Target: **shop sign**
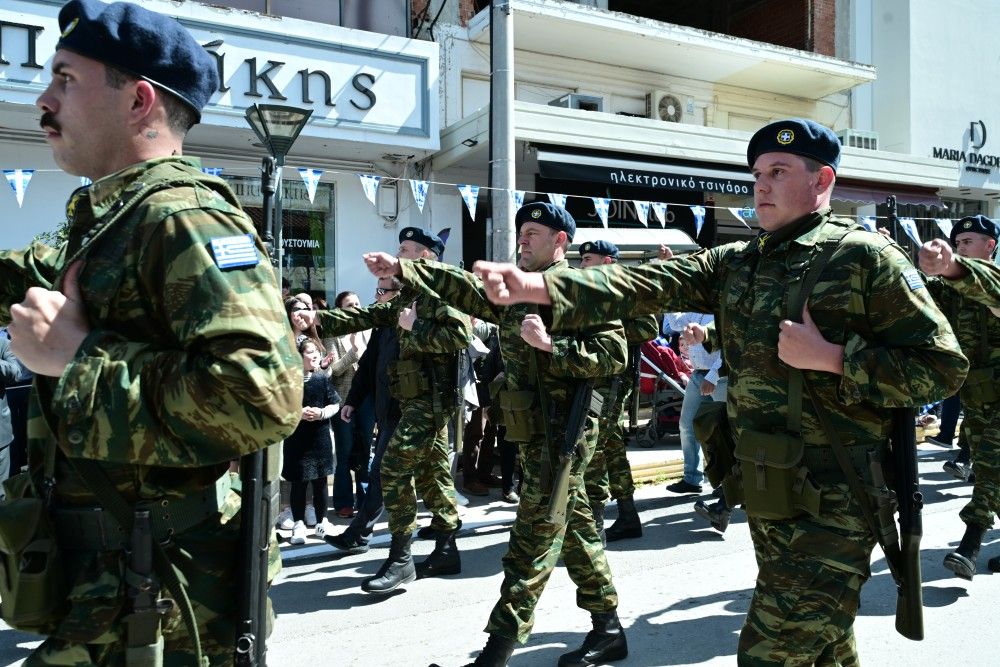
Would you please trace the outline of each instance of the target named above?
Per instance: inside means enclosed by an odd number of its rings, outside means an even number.
[[[963,171],[990,175],[994,170],[1000,168],[1000,156],[978,152],[985,146],[987,138],[987,129],[985,123],[981,120],[970,122],[969,133],[969,150],[957,148],[937,147],[932,147],[932,154],[934,158],[957,162],[963,165]]]

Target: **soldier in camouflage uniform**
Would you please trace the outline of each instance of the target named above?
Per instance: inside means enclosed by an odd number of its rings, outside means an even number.
[[[647,315],[637,318],[623,320],[623,326],[627,344],[630,350],[629,363],[624,372],[601,380],[594,390],[601,392],[605,402],[600,419],[598,440],[593,456],[585,474],[586,492],[591,504],[598,530],[603,540],[610,541],[642,537],[642,526],[633,498],[635,488],[627,455],[622,420],[633,391],[635,374],[633,364],[638,362],[638,346],[658,335],[658,323],[655,316]],[[619,250],[614,244],[603,240],[581,244],[581,268],[611,264],[618,260]],[[604,504],[609,497],[617,501],[618,516],[613,525],[604,531]]]
[[[400,401],[401,417],[385,451],[381,469],[383,496],[392,538],[389,556],[375,576],[361,583],[364,592],[385,594],[417,578],[461,573],[461,565],[455,537],[460,524],[449,460],[448,420],[455,414],[455,365],[458,352],[465,350],[471,340],[471,322],[468,316],[437,299],[412,290],[404,290],[392,302],[354,309],[336,309],[317,313],[325,335],[340,335],[381,326],[399,326],[399,360],[391,371],[391,392]],[[438,237],[413,226],[400,231],[398,257],[411,259],[428,258],[437,259],[444,252],[444,243]],[[430,527],[435,531],[436,546],[427,559],[414,566],[410,552],[411,536],[416,526],[417,499],[413,483],[433,517]],[[313,316],[312,310],[295,314],[308,320]]]
[[[839,141],[830,130],[811,121],[795,119],[768,124],[751,138],[747,155],[755,180],[755,201],[762,232],[755,242],[728,244],[661,264],[532,275],[506,265],[479,263],[476,268],[494,302],[551,304],[556,332],[610,319],[664,311],[713,312],[729,370],[728,419],[741,461],[745,505],[759,569],[756,587],[739,641],[738,660],[741,665],[858,665],[853,626],[863,583],[867,580],[875,538],[830,451],[830,439],[822,427],[811,399],[789,388],[797,368],[814,391],[853,461],[886,447],[892,420],[887,407],[926,404],[955,393],[969,368],[952,331],[902,250],[884,238],[831,215],[829,202],[839,158]],[[810,293],[800,295],[807,306],[795,314],[788,313],[787,294],[824,250],[834,251]],[[782,452],[793,457],[800,451],[802,467],[781,473]],[[871,484],[866,466],[854,463],[855,473]]]
[[[468,272],[437,263],[398,261],[383,253],[365,255],[371,269],[377,276],[400,275],[404,283],[442,300],[478,318],[499,324],[500,351],[505,363],[505,384],[497,399],[508,439],[519,443],[523,469],[522,494],[503,565],[505,574],[500,599],[492,611],[486,630],[490,636],[485,648],[473,664],[477,667],[498,667],[506,664],[517,642],[526,643],[533,625],[534,609],[560,555],[578,589],[577,604],[592,614],[595,628],[579,649],[560,657],[559,666],[587,666],[626,657],[627,645],[616,613],[617,594],[585,491],[583,477],[597,441],[597,418],[589,414],[578,454],[572,462],[566,524],[552,524],[547,519],[553,477],[576,384],[580,379],[605,377],[623,371],[627,356],[622,328],[619,322],[604,322],[555,337],[546,332],[550,312],[523,305],[497,309],[487,299],[480,282]],[[570,267],[564,255],[575,230],[575,222],[566,210],[544,202],[523,206],[515,215],[519,230],[520,265],[527,270],[549,273]]]
[[[183,138],[218,85],[214,60],[174,19],[125,3],[72,0],[59,13],[62,35],[52,62],[53,81],[39,98],[42,126],[57,163],[69,174],[89,177],[93,183],[74,192],[67,205],[68,241],[55,249],[37,243],[21,251],[0,251],[0,321],[10,316],[13,349],[35,375],[30,405],[28,454],[31,484],[20,488],[21,495],[52,493],[49,513],[59,550],[55,567],[65,575],[67,590],[54,611],[29,626],[47,637],[25,661],[26,665],[138,664],[124,650],[141,636],[125,626],[133,610],[136,580],[126,551],[138,546],[102,500],[117,495],[126,510],[151,510],[153,539],[161,543],[166,562],[154,562],[152,594],[175,601],[143,635],[163,636],[166,665],[196,665],[198,639],[208,665],[232,663],[235,635],[240,499],[228,470],[230,460],[281,440],[295,429],[301,402],[302,372],[266,253],[232,191],[219,179],[202,174],[197,159],[180,156]],[[269,576],[280,567],[274,542]],[[189,597],[194,617],[178,611]],[[226,249],[240,257],[227,263]]]
[[[975,479],[972,498],[959,514],[967,529],[957,549],[945,556],[944,566],[961,578],[972,579],[983,537],[1000,511],[1000,269],[991,260],[996,248],[1000,230],[995,221],[980,215],[960,219],[952,229],[950,237],[957,254],[945,241],[936,239],[924,244],[919,255],[920,268],[929,275],[940,276],[929,281],[928,285],[935,299],[946,314],[972,367],[960,392],[965,415],[962,430],[971,450]],[[989,560],[991,569],[1000,570],[1000,557]]]

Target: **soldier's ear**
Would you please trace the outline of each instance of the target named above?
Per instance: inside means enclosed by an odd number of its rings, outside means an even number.
[[[836,175],[833,169],[827,165],[823,165],[817,173],[817,189],[822,192],[831,187],[835,179]]]

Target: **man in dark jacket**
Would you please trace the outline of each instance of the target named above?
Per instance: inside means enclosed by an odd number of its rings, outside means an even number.
[[[369,466],[369,483],[364,503],[346,529],[338,535],[325,537],[327,543],[348,554],[359,554],[369,551],[368,542],[376,524],[384,512],[380,467],[384,453],[401,415],[398,400],[392,397],[389,390],[389,365],[399,359],[399,341],[397,327],[380,327],[374,329],[366,349],[361,357],[348,394],[341,411],[341,418],[350,421],[355,407],[361,405],[368,396],[373,396],[377,433],[374,455]],[[377,303],[384,303],[396,297],[402,287],[397,278],[379,279],[376,294]]]
[[[6,395],[6,387],[17,382],[21,372],[21,368],[10,349],[9,340],[5,332],[0,337],[0,484],[10,476],[11,468],[10,447],[14,437],[11,414]],[[4,499],[5,495],[2,487],[0,487],[0,499]]]

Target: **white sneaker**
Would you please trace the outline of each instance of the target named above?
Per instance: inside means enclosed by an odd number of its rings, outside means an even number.
[[[321,521],[316,524],[315,529],[315,536],[318,538],[323,539],[327,534],[332,535],[334,534],[334,526],[330,523],[328,519],[324,517]]]
[[[310,504],[306,506],[305,513],[305,524],[308,526],[315,526],[317,523],[317,518],[314,506]]]
[[[277,517],[277,527],[283,530],[292,530],[294,526],[294,520],[292,519],[291,508],[286,508],[281,511]]]
[[[304,544],[306,539],[306,527],[303,521],[296,521],[293,527],[290,540],[290,544],[295,545]]]
[[[469,499],[456,490],[456,505],[465,507],[469,505]]]

